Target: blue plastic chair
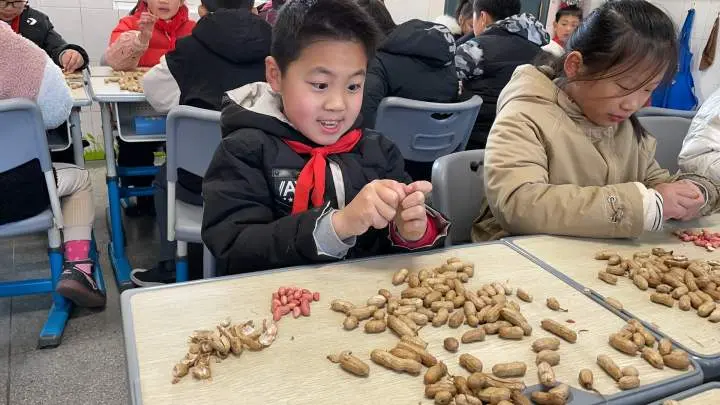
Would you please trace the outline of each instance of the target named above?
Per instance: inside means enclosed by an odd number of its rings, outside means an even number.
[[[375,129],[394,142],[400,150],[403,156],[407,160],[418,162],[431,162],[442,156],[465,150],[483,100],[478,96],[473,96],[470,100],[458,103],[433,103],[394,97],[383,98],[378,108]]]
[[[432,170],[433,198],[433,207],[445,214],[452,224],[446,242],[446,246],[456,245],[471,242],[471,232],[474,219],[479,216],[483,199],[485,195],[483,170],[484,150],[471,150],[451,154],[440,158],[434,162]]]
[[[36,216],[17,222],[0,225],[0,237],[11,237],[47,231],[49,243],[50,278],[0,282],[0,297],[7,297],[51,293],[53,300],[47,320],[40,334],[38,346],[41,348],[58,346],[61,341],[65,325],[72,309],[72,303],[55,292],[55,287],[62,271],[63,257],[61,234],[63,219],[50,157],[46,134],[41,114],[36,104],[29,100],[19,99],[0,100],[0,172],[4,172],[30,161],[37,159],[44,174],[50,201],[50,207]],[[104,291],[101,269],[96,268],[94,273],[97,284]],[[97,252],[93,251],[94,257],[97,264]]]
[[[678,159],[682,146],[684,140],[689,130],[691,123],[691,119],[675,116],[642,116],[638,118],[643,127],[657,140],[657,144],[655,158],[662,168],[668,169],[671,173],[675,173],[679,170]]]
[[[185,106],[177,106],[170,111],[167,122],[167,153],[168,241],[177,240],[176,275],[176,282],[188,281],[189,275],[187,253],[187,242],[202,243],[201,234],[203,207],[185,203],[176,199],[176,184],[178,176],[178,169],[180,168],[203,178],[217,147],[221,141],[220,112]],[[215,260],[209,250],[204,246],[203,261],[203,273],[205,278],[213,277],[215,273]]]

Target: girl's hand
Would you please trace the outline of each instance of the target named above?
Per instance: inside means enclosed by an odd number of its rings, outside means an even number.
[[[684,180],[672,183],[659,184],[654,189],[661,194],[663,198],[663,212],[665,220],[672,219],[686,220],[695,217],[704,203],[704,199],[702,193],[694,183]]]
[[[150,41],[157,18],[156,16],[149,12],[142,12],[138,25],[138,27],[140,32],[139,39],[141,43],[146,44]]]

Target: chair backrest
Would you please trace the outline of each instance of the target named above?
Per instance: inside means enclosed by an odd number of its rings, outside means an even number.
[[[220,112],[187,106],[177,106],[171,110],[168,115],[166,128],[167,142],[166,148],[167,154],[167,180],[173,182],[177,181],[177,169],[182,168],[203,178],[217,147],[221,141]]]
[[[659,107],[651,107],[644,107],[635,114],[639,117],[648,116],[668,116],[689,118],[693,119],[697,112],[696,110],[680,110],[670,109]]]
[[[43,122],[42,115],[38,107],[34,102],[24,99],[9,99],[0,101],[0,173],[37,158],[44,173],[52,170],[47,137]]]
[[[406,160],[421,162],[431,162],[442,156],[465,149],[483,100],[478,96],[473,96],[470,100],[458,103],[435,103],[412,100],[395,97],[389,97],[382,100],[377,113],[375,129],[393,141],[398,147]]]
[[[668,169],[672,173],[679,171],[678,161],[678,157],[681,150],[683,141],[687,134],[692,121],[688,118],[667,116],[644,116],[639,118],[640,122],[646,130],[657,139],[656,159],[662,168]]]
[[[432,170],[432,176],[433,192],[432,196],[433,206],[448,217],[452,223],[449,236],[446,241],[446,246],[469,242],[473,221],[480,213],[483,198],[485,194],[483,172],[484,150],[473,150],[459,152],[444,156],[435,161]]]

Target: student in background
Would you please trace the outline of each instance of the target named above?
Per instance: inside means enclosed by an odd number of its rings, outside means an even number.
[[[274,28],[271,55],[266,62],[267,83],[254,83],[229,92],[222,116],[223,140],[216,152],[202,185],[205,202],[202,234],[204,243],[231,273],[237,273],[388,253],[396,249],[404,250],[435,246],[447,230],[442,218],[425,208],[425,195],[433,188],[429,182],[411,183],[403,168],[403,159],[395,146],[380,134],[359,128],[358,118],[362,102],[362,90],[368,62],[376,48],[377,30],[369,16],[358,7],[354,0],[293,0],[282,9]]]
[[[491,126],[495,118],[497,99],[517,66],[528,63],[534,59],[541,50],[540,46],[547,45],[549,36],[542,25],[530,14],[520,14],[521,6],[520,0],[475,0],[474,5],[474,31],[475,37],[458,47],[455,60],[458,76],[462,81],[464,89],[482,97],[483,102],[470,138],[467,149],[483,149]]]
[[[566,43],[572,34],[577,28],[582,20],[583,15],[582,11],[579,7],[572,5],[559,9],[556,13],[555,20],[553,24],[554,37],[550,43],[544,46],[543,50],[551,53],[557,57],[561,57],[564,53],[564,48]]]
[[[265,81],[265,59],[270,53],[272,30],[268,23],[253,13],[253,0],[213,0],[213,7],[208,8],[211,12],[200,20],[191,35],[179,40],[175,50],[162,57],[160,62],[144,76],[143,84],[148,102],[158,111],[167,112],[173,107],[179,104],[220,111],[223,93],[250,83]],[[167,179],[164,165],[155,179],[154,185],[156,189],[154,197],[160,236],[160,253],[158,265],[148,271],[137,269],[132,272],[132,280],[136,285],[145,286],[175,280],[175,259],[176,245],[167,241]],[[202,205],[202,178],[181,170],[176,188],[177,199],[190,204]]]
[[[48,16],[29,6],[27,1],[19,0],[11,0],[9,1],[0,1],[0,20],[9,24],[15,32],[30,40],[46,52],[54,63],[62,68],[64,72],[71,73],[85,69],[90,61],[87,52],[78,45],[67,43],[55,29]],[[65,151],[51,153],[53,162],[73,162],[74,158],[72,148]],[[59,127],[48,130],[49,135],[60,139],[69,138],[67,123],[63,122]]]
[[[188,9],[184,4],[184,0],[139,0],[138,4],[132,11],[130,15],[122,18],[111,34],[110,44],[105,53],[106,63],[116,70],[129,70],[139,67],[151,67],[159,63],[161,56],[174,49],[178,39],[190,34],[196,23],[188,18]]]
[[[32,41],[47,53],[55,64],[61,67],[67,74],[84,69],[89,63],[88,53],[80,46],[67,43],[55,29],[48,16],[29,6],[27,1],[21,0],[10,0],[8,1],[0,1],[0,21],[4,21],[11,26],[13,31]]]
[[[377,110],[384,97],[399,97],[416,100],[432,102],[449,103],[459,101],[459,83],[454,64],[456,46],[452,34],[446,26],[439,24],[418,20],[412,20],[398,26],[383,42],[369,65],[365,86],[362,110],[363,124],[365,128],[374,128]],[[406,169],[414,180],[430,180],[432,163],[406,162]]]
[[[694,173],[707,177],[716,183],[720,184],[720,90],[716,90],[702,105],[693,119],[687,135],[684,140],[679,157],[679,166],[682,171]]]
[[[116,70],[130,70],[139,67],[151,67],[157,65],[163,55],[175,48],[177,40],[190,34],[196,23],[188,19],[188,10],[183,0],[140,0],[129,16],[122,18],[111,34],[110,44],[105,53],[106,63]],[[118,149],[117,160],[119,165],[132,167],[137,166],[152,166],[154,162],[154,152],[163,145],[156,142],[130,143],[118,139]],[[125,212],[131,216],[154,215],[154,205],[151,197],[138,197],[136,205],[128,208]],[[130,177],[121,179],[123,186],[149,186],[152,182],[152,176],[145,177]]]
[[[567,44],[565,56],[537,67],[529,65],[519,67],[499,99],[497,118],[492,128],[486,149],[484,167],[487,201],[473,230],[473,239],[477,241],[513,235],[540,233],[581,237],[615,238],[637,237],[645,231],[659,231],[668,219],[687,220],[712,212],[718,206],[718,189],[705,177],[689,174],[673,177],[655,161],[656,140],[642,128],[635,115],[657,86],[672,79],[677,62],[678,48],[674,24],[665,13],[649,2],[637,0],[621,0],[602,4],[582,25]]]
[[[65,264],[55,291],[83,307],[103,307],[106,300],[104,293],[98,289],[92,276],[93,264],[89,257],[92,227],[94,220],[93,196],[88,170],[72,165],[63,163],[54,163],[53,168],[64,221],[63,234]],[[72,106],[72,98],[62,73],[46,53],[29,40],[16,34],[8,24],[0,21],[0,99],[23,98],[33,100],[40,109],[45,126],[49,129],[56,127],[67,120]],[[33,161],[0,173],[0,225],[33,217],[50,207],[44,175],[37,160]]]

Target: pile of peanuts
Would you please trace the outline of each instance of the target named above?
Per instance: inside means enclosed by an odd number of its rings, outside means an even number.
[[[67,86],[72,89],[78,89],[83,87],[84,86],[83,81],[83,75],[80,73],[65,73],[64,75]]]
[[[319,301],[320,297],[319,292],[312,292],[307,289],[302,289],[298,287],[280,287],[277,292],[272,293],[271,311],[273,315],[273,320],[278,321],[284,316],[291,313],[295,319],[301,316],[311,316],[310,303],[313,301]]]
[[[213,357],[217,363],[227,358],[232,354],[238,358],[246,348],[251,351],[260,351],[274,343],[277,333],[277,326],[273,323],[268,324],[264,319],[262,329],[256,328],[253,321],[249,321],[233,325],[228,319],[218,324],[215,330],[195,330],[189,338],[188,352],[182,360],[174,366],[172,372],[173,378],[171,383],[176,384],[184,377],[190,373],[195,380],[210,380],[212,375],[210,365]]]
[[[662,369],[666,366],[673,369],[680,370],[687,370],[690,364],[689,356],[687,352],[679,349],[673,349],[671,341],[667,338],[663,338],[658,341],[652,334],[648,332],[640,322],[632,318],[619,332],[611,335],[609,339],[610,345],[617,350],[631,356],[635,356],[640,352],[642,358],[655,368]]]
[[[142,84],[142,79],[149,69],[150,68],[137,68],[130,71],[112,71],[112,76],[105,79],[105,84],[114,82],[119,84],[120,90],[122,90],[139,93],[143,93],[144,91]]]
[[[691,230],[683,229],[674,231],[673,234],[685,242],[692,242],[697,246],[706,248],[710,253],[720,246],[720,233],[715,233],[706,229],[698,230]]]
[[[331,309],[346,316],[342,326],[347,330],[355,330],[364,320],[363,330],[367,333],[381,333],[389,329],[401,339],[391,350],[374,349],[369,356],[373,362],[386,368],[416,376],[422,374],[423,366],[427,368],[424,379],[426,386],[425,395],[437,404],[450,404],[459,405],[489,403],[530,404],[529,399],[522,394],[526,384],[510,377],[523,377],[528,367],[520,361],[493,365],[492,374],[482,373],[482,361],[469,354],[461,354],[459,364],[472,374],[468,377],[448,375],[446,366],[427,351],[427,343],[417,336],[419,329],[431,324],[435,327],[448,326],[454,330],[465,323],[473,328],[463,334],[459,341],[454,337],[445,338],[444,347],[451,352],[457,352],[461,345],[484,341],[487,335],[495,334],[504,339],[519,340],[531,335],[533,329],[521,313],[519,304],[509,298],[513,293],[513,288],[498,282],[483,285],[475,292],[464,287],[474,273],[474,265],[453,257],[438,267],[416,271],[402,269],[393,275],[392,282],[396,287],[407,283],[399,298],[386,289],[381,289],[361,306],[340,299],[332,300]],[[327,359],[354,375],[365,377],[369,375],[369,366],[350,352],[346,351],[339,354],[330,354]],[[534,393],[533,398],[538,397],[536,403],[566,403],[569,388],[565,385],[555,387],[555,379],[546,376],[545,364],[538,368],[552,392]],[[556,322],[545,319],[540,326],[573,343],[577,338],[575,332]],[[559,356],[544,352],[538,355],[539,363],[557,365]],[[521,289],[517,289],[516,295],[521,301],[532,302],[533,296]],[[552,309],[555,304],[550,300],[547,305]],[[542,401],[551,397],[553,402]]]
[[[601,270],[598,274],[598,278],[611,285],[616,285],[619,277],[627,277],[641,290],[645,291],[651,289],[656,290],[649,296],[652,302],[672,308],[677,300],[679,308],[683,311],[696,310],[697,315],[707,319],[711,322],[720,322],[720,307],[716,306],[716,301],[720,301],[720,262],[712,260],[691,260],[685,256],[673,255],[673,251],[666,251],[660,248],[655,248],[650,252],[643,252],[635,253],[633,258],[621,258],[620,254],[604,251],[596,254],[595,259],[608,261],[608,265],[605,270]],[[615,307],[621,306],[618,302]]]

